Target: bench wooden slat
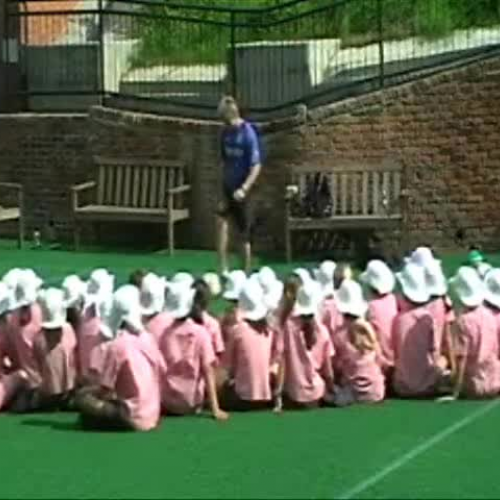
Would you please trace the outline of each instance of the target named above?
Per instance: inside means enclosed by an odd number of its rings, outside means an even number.
[[[112,205],[113,198],[114,176],[114,167],[109,167],[111,168],[106,168],[105,177],[106,175],[106,204],[108,204]]]
[[[116,168],[115,177],[115,186],[114,201],[114,205],[119,206],[123,204],[122,198],[123,186],[122,182],[123,176],[123,169],[119,167]]]
[[[399,200],[401,192],[401,173],[399,172],[395,172],[393,178],[393,191],[392,195],[395,202],[397,203]]]
[[[166,207],[166,185],[168,173],[168,168],[165,168],[164,171],[160,177],[159,186],[159,197],[158,204],[159,208]]]
[[[140,180],[141,174],[140,169],[136,166],[135,165],[131,168],[133,168],[133,185],[132,206],[135,207],[139,207],[139,198]]]
[[[147,207],[148,199],[148,186],[150,177],[149,175],[150,171],[150,167],[142,167],[141,170],[140,193],[140,207],[143,208]]]
[[[341,187],[340,185],[341,193],[341,213],[346,215],[347,211],[347,198],[348,180],[348,176],[345,174],[341,174]]]
[[[334,173],[330,175],[330,190],[332,202],[332,214],[336,214],[338,209],[337,194],[338,175]]]
[[[150,176],[149,197],[149,207],[158,207],[158,195],[157,197],[158,189],[158,169],[153,168],[150,172]]]
[[[362,214],[364,215],[368,215],[369,211],[368,193],[369,185],[369,173],[365,171],[365,172],[362,173]]]
[[[360,174],[356,173],[351,176],[351,204],[352,214],[353,214],[357,215],[359,211],[359,189],[358,185],[359,175]]]
[[[372,208],[372,213],[374,214],[378,214],[380,213],[379,206],[379,195],[380,183],[379,174],[378,172],[374,172],[372,178],[372,191],[373,195],[372,200],[373,203]]]
[[[390,191],[390,183],[391,173],[389,172],[385,172],[381,175],[383,175],[382,194],[383,200],[385,199],[388,204],[388,205],[382,207],[384,211],[386,211],[391,202],[392,198],[392,194]]]
[[[97,203],[102,204],[104,203],[104,199],[105,191],[104,193],[106,177],[105,179],[106,169],[107,168],[101,165],[102,166],[99,166],[98,184],[97,191]]]
[[[129,165],[124,168],[125,171],[124,176],[124,205],[126,206],[130,206],[131,202],[131,187],[132,167]]]
[[[94,159],[95,163],[99,165],[115,167],[118,166],[122,167],[129,166],[133,167],[139,165],[143,167],[164,168],[166,167],[174,169],[183,169],[184,165],[182,162],[170,160],[157,160],[145,158],[120,159],[116,158],[111,158],[100,156],[95,156]]]

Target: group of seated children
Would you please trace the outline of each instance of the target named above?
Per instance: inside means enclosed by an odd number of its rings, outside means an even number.
[[[491,398],[500,394],[500,269],[486,268],[479,258],[461,267],[449,282],[445,277],[442,266],[428,247],[416,248],[396,275],[382,260],[372,260],[356,281],[350,266],[325,260],[316,270],[298,268],[283,281],[267,266],[248,276],[241,270],[228,273],[221,284],[217,275],[210,272],[199,279],[181,271],[168,280],[153,273],[135,272],[129,283],[116,289],[114,276],[102,268],[94,271],[86,283],[76,275],[68,276],[59,288],[43,288],[42,280],[30,269],[12,269],[0,281],[0,409],[17,413],[45,411],[77,411],[83,428],[95,429],[151,430],[157,426],[161,416],[197,414],[208,408],[216,420],[227,420],[230,411],[305,409],[326,406],[343,407],[358,403],[380,403],[387,395],[405,398],[437,398],[445,402],[460,398]],[[228,306],[220,319],[209,314],[210,301],[220,294]]]

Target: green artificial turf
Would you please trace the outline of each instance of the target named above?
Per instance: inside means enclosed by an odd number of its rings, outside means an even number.
[[[477,417],[475,412],[492,403],[478,402],[461,402],[446,405],[430,402],[388,401],[378,406],[299,412],[286,412],[280,416],[267,413],[233,415],[227,423],[217,423],[206,417],[166,418],[155,432],[143,434],[95,433],[82,432],[77,426],[75,414],[40,414],[25,416],[0,415],[0,498],[341,498],[367,480],[463,419],[474,416],[467,425],[434,444],[359,493],[358,498],[499,498],[500,487],[496,477],[500,455],[498,432],[500,405]],[[86,276],[94,267],[107,266],[123,283],[131,270],[143,267],[167,274],[183,269],[199,273],[216,268],[215,254],[207,252],[182,251],[173,259],[157,254],[78,253],[42,250],[15,250],[11,242],[0,242],[0,274],[14,266],[32,266],[51,284],[58,284],[66,274],[76,272]],[[445,267],[450,272],[462,262],[463,254],[445,258]],[[292,267],[264,260],[283,272]],[[492,256],[492,262],[499,263],[498,257]]]

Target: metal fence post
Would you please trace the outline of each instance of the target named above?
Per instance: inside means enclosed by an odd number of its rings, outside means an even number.
[[[377,11],[378,33],[379,57],[379,82],[380,88],[384,88],[385,84],[385,59],[384,36],[384,0],[377,0]]]
[[[99,93],[100,102],[102,105],[104,101],[105,89],[105,59],[104,36],[104,26],[103,13],[104,9],[103,0],[98,0],[98,26],[99,48]]]
[[[230,16],[230,22],[231,26],[230,31],[230,92],[233,97],[237,98],[237,80],[236,57],[236,15],[235,11],[231,11]]]

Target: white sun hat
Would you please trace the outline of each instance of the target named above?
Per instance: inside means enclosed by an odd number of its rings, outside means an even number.
[[[421,246],[423,247],[419,247],[413,251],[409,259],[405,259],[406,263],[410,263],[416,264],[424,268],[425,268],[431,263],[436,260],[432,251],[430,247]]]
[[[239,300],[239,296],[247,280],[246,274],[241,270],[236,270],[229,273],[227,277],[227,281],[225,285],[225,289],[223,294],[223,298],[227,300],[235,301]]]
[[[14,290],[16,287],[18,283],[20,276],[22,272],[22,269],[18,268],[14,268],[10,270],[3,276],[2,281],[6,286],[12,290]]]
[[[212,272],[208,272],[203,275],[202,279],[207,285],[213,298],[220,295],[222,291],[222,287],[220,279],[217,273]]]
[[[64,292],[60,289],[54,288],[50,288],[39,292],[38,301],[41,307],[42,317],[42,328],[47,329],[55,329],[62,328],[66,323],[66,309],[64,301]]]
[[[12,310],[14,302],[13,290],[8,287],[7,285],[0,281],[0,316]]]
[[[482,262],[477,265],[476,270],[481,277],[481,278],[485,278],[486,276],[493,268],[490,264],[485,262]]]
[[[174,319],[182,319],[187,317],[191,313],[193,306],[196,292],[195,289],[182,282],[180,283],[171,283],[169,286],[169,292],[166,301],[166,309]]]
[[[476,307],[482,304],[486,297],[486,287],[478,274],[474,269],[467,266],[463,266],[458,270],[456,275],[450,280],[450,284],[454,289],[457,296],[461,303],[467,307]]]
[[[142,310],[142,315],[149,316],[160,313],[164,309],[165,299],[166,280],[153,273],[148,273],[143,279],[140,294],[140,302]]]
[[[18,279],[14,294],[14,307],[17,308],[31,305],[36,302],[38,295],[40,280],[36,275],[28,270],[20,270]]]
[[[65,307],[70,308],[75,306],[84,302],[86,293],[87,285],[79,276],[75,275],[69,275],[63,280],[62,287],[64,298]]]
[[[485,278],[484,282],[486,289],[485,293],[486,295],[485,301],[499,309],[500,309],[500,269],[493,269],[488,272]]]
[[[418,304],[423,304],[429,301],[431,297],[429,290],[426,284],[425,272],[424,268],[420,265],[411,262],[406,264],[401,272],[396,274],[396,276],[401,286],[402,291],[405,297],[409,299],[412,302]]]
[[[308,316],[315,315],[319,312],[319,308],[322,299],[320,286],[316,282],[311,279],[304,283],[299,289],[295,305],[293,311],[293,316]]]
[[[320,285],[322,290],[323,296],[326,297],[333,295],[334,291],[334,275],[336,267],[336,263],[332,261],[328,260],[323,262],[322,262],[318,269],[314,273],[316,279]]]
[[[293,275],[294,274],[300,278],[303,284],[310,281],[314,281],[312,276],[310,272],[307,269],[303,268],[297,268],[293,271]]]
[[[28,279],[32,281],[37,290],[41,288],[43,284],[43,280],[37,275],[33,269],[24,269],[23,272],[27,277]]]
[[[127,284],[117,289],[113,294],[110,313],[106,318],[106,325],[110,332],[102,332],[109,337],[115,337],[122,327],[125,322],[128,326],[137,332],[143,331],[144,327],[142,321],[140,302],[140,293],[137,287],[133,285]]]
[[[172,277],[171,282],[175,284],[183,284],[188,286],[189,287],[193,286],[195,279],[190,273],[184,272],[181,272],[177,273]]]
[[[272,269],[268,267],[263,267],[256,275],[259,283],[263,290],[264,294],[264,301],[270,310],[277,308],[281,300],[283,294],[284,286]]]
[[[442,268],[441,261],[435,260],[427,263],[425,268],[425,272],[426,284],[429,290],[430,295],[436,297],[440,297],[446,294],[448,287],[447,281]]]
[[[337,290],[335,295],[337,308],[343,314],[348,314],[357,317],[364,317],[368,309],[368,305],[363,296],[362,286],[354,280],[348,279],[343,281],[339,289]]]
[[[90,301],[98,297],[102,294],[112,294],[114,290],[115,281],[115,277],[105,269],[95,269],[91,274],[89,279],[87,283],[87,296]]]
[[[385,295],[392,292],[394,289],[396,281],[394,274],[387,264],[381,260],[373,260],[368,263],[365,272],[361,274],[360,281],[364,283],[372,288],[382,295]]]
[[[259,321],[265,318],[269,311],[266,305],[265,300],[264,292],[257,279],[248,279],[241,292],[239,300],[239,308],[243,318],[252,321]]]

